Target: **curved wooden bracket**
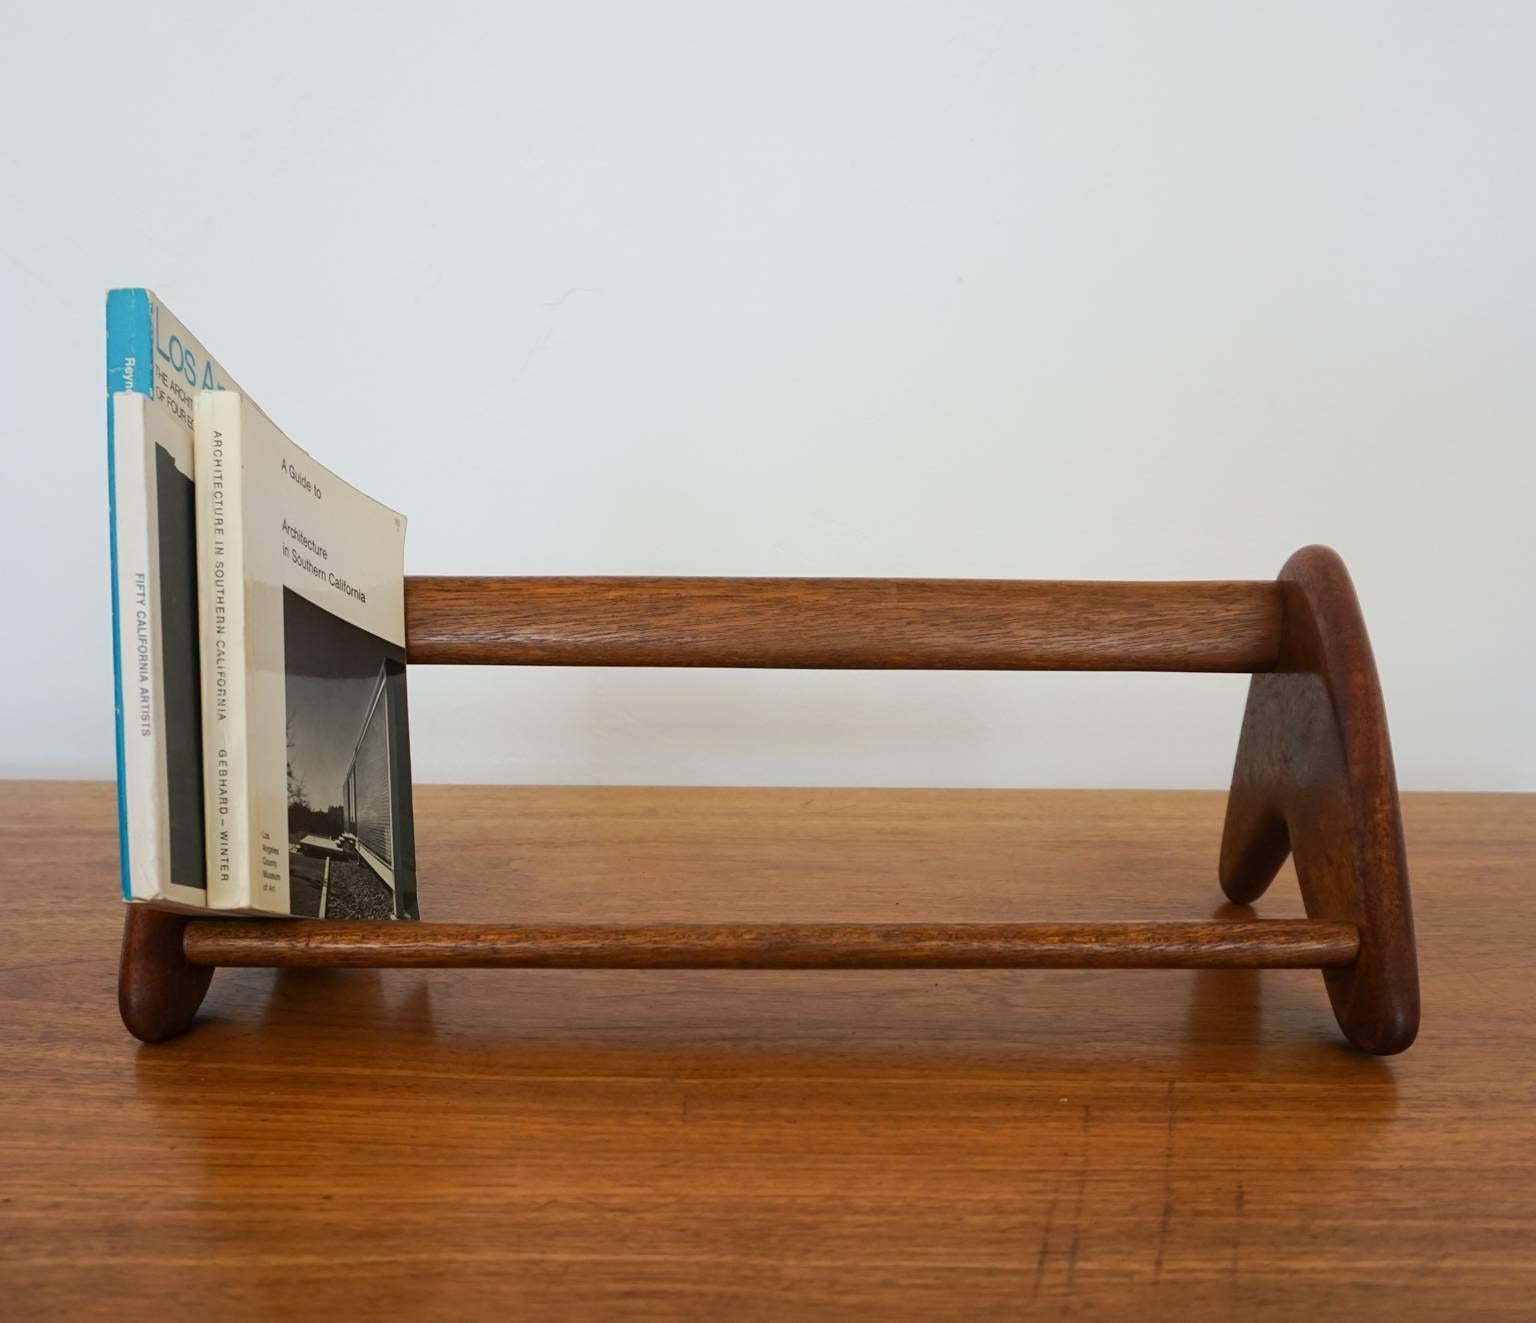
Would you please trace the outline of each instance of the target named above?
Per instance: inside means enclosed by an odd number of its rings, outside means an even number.
[[[1308,914],[1312,918],[1354,923],[1360,932],[1360,952],[1353,966],[1325,969],[1325,981],[1338,1023],[1352,1044],[1377,1055],[1400,1052],[1412,1043],[1419,1025],[1418,975],[1403,831],[1387,724],[1374,659],[1350,577],[1336,552],[1314,545],[1292,555],[1278,576],[1284,595],[1280,654],[1274,671],[1255,675],[1251,681],[1227,810],[1220,859],[1220,883],[1231,901],[1249,903],[1262,894],[1291,853]]]
[[[182,1033],[191,1027],[214,972],[212,967],[196,965],[186,959],[182,943],[189,916],[156,910],[140,903],[126,906],[119,975],[119,1009],[125,1028],[143,1042],[159,1042]]]

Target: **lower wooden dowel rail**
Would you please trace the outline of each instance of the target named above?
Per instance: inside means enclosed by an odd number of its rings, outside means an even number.
[[[1357,957],[1360,936],[1354,924],[1312,920],[1178,922],[703,925],[487,925],[481,924],[192,920],[181,938],[184,955],[193,965],[269,967],[318,966],[370,967],[752,969],[1169,968],[1321,968],[1347,966]]]

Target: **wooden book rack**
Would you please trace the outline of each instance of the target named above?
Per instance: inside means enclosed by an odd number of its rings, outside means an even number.
[[[414,578],[407,581],[407,656],[413,663],[862,669],[1125,670],[1252,673],[1220,850],[1219,881],[1232,902],[1254,902],[1292,853],[1308,916],[1305,920],[986,924],[566,925],[452,924],[196,918],[135,905],[127,909],[120,972],[120,1010],[127,1029],[147,1043],[188,1030],[217,966],[488,967],[714,969],[1159,968],[1321,968],[1339,1027],[1363,1051],[1388,1055],[1410,1046],[1420,1022],[1416,957],[1399,803],[1385,715],[1372,653],[1347,571],[1331,549],[1310,546],[1290,557],[1277,581],[1161,583],[839,579],[579,578]]]

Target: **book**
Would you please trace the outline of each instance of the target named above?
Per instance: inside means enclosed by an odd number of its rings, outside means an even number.
[[[231,378],[148,289],[117,289],[107,295],[107,433],[115,726],[121,885],[124,898],[174,908],[202,908],[206,900],[192,453],[194,391],[232,387]]]
[[[120,621],[118,715],[121,767],[119,790],[125,894],[131,899],[158,902],[167,906],[199,908],[206,904],[194,519],[191,440],[177,419],[155,401],[137,392],[122,391],[112,395],[111,414],[115,441],[112,485],[118,527],[117,616]]]
[[[404,644],[404,517],[363,494],[299,448],[241,393],[211,390],[194,401],[194,435],[208,900],[211,907],[245,912],[352,918],[416,918],[417,910]]]

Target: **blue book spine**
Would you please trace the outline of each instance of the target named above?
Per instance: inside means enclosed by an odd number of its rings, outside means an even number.
[[[131,865],[127,814],[125,768],[125,715],[122,702],[123,688],[121,622],[118,601],[119,566],[115,485],[115,440],[111,397],[114,392],[128,390],[153,397],[154,301],[148,289],[120,289],[109,292],[107,302],[107,460],[115,728],[115,757],[117,784],[121,887],[125,899],[131,899]]]

